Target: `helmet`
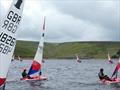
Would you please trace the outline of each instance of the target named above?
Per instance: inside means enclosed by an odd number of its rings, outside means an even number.
[[[101,68],[100,67],[100,71],[103,71],[105,69]]]

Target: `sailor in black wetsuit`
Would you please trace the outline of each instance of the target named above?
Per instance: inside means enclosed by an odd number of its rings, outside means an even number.
[[[98,74],[100,80],[105,80],[114,81],[102,72],[104,72],[104,70],[105,69],[101,68],[99,73]]]
[[[41,70],[39,70],[39,76],[43,75],[42,74]]]

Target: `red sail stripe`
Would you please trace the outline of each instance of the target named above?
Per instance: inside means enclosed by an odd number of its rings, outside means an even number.
[[[116,66],[116,67],[112,75],[112,77],[117,73],[120,68],[120,64],[119,62]]]
[[[2,86],[5,82],[6,78],[0,78],[0,86]]]
[[[120,63],[118,63],[115,69],[116,73],[120,68]]]
[[[41,64],[34,60],[32,64],[32,70],[40,70],[41,68]]]

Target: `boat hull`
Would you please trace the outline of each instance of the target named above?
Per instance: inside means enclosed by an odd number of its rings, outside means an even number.
[[[20,80],[30,81],[31,80],[47,80],[47,77],[41,76],[34,76],[30,78],[21,78]]]
[[[79,60],[76,61],[79,63],[81,63],[81,61]]]
[[[116,79],[112,81],[106,80],[100,80],[100,82],[102,82],[104,84],[108,84],[106,85],[113,84],[120,84],[120,78],[116,78]]]
[[[110,62],[108,63],[113,64],[113,61],[111,60],[108,61]]]

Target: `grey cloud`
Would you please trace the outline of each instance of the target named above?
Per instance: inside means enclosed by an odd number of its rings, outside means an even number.
[[[37,0],[36,3],[31,3],[29,2],[25,3],[24,13],[23,16],[24,16],[22,21],[18,35],[19,39],[39,40],[40,39],[43,21],[44,20],[40,18],[45,14],[47,18],[46,21],[46,27],[45,40],[48,41],[56,42],[73,41],[120,41],[120,15],[119,11],[120,7],[119,0],[104,0],[106,1],[96,0],[41,0],[39,1]],[[34,6],[34,7],[31,6],[35,5]]]
[[[57,1],[51,2],[55,7],[62,12],[64,13],[62,14],[69,14],[79,19],[88,20],[92,22],[93,23],[99,23],[107,27],[109,26],[110,27],[114,25],[117,25],[113,27],[116,28],[114,27],[118,27],[118,22],[120,22],[119,19],[120,15],[119,11],[120,7],[120,4],[118,0],[114,1],[116,0],[112,1],[114,0],[101,1],[99,0],[99,2],[95,0],[77,0],[73,1],[69,0],[65,1],[61,1],[55,0]],[[112,2],[113,5],[110,8],[110,6]],[[109,4],[105,5],[107,4],[104,4],[104,2]]]

